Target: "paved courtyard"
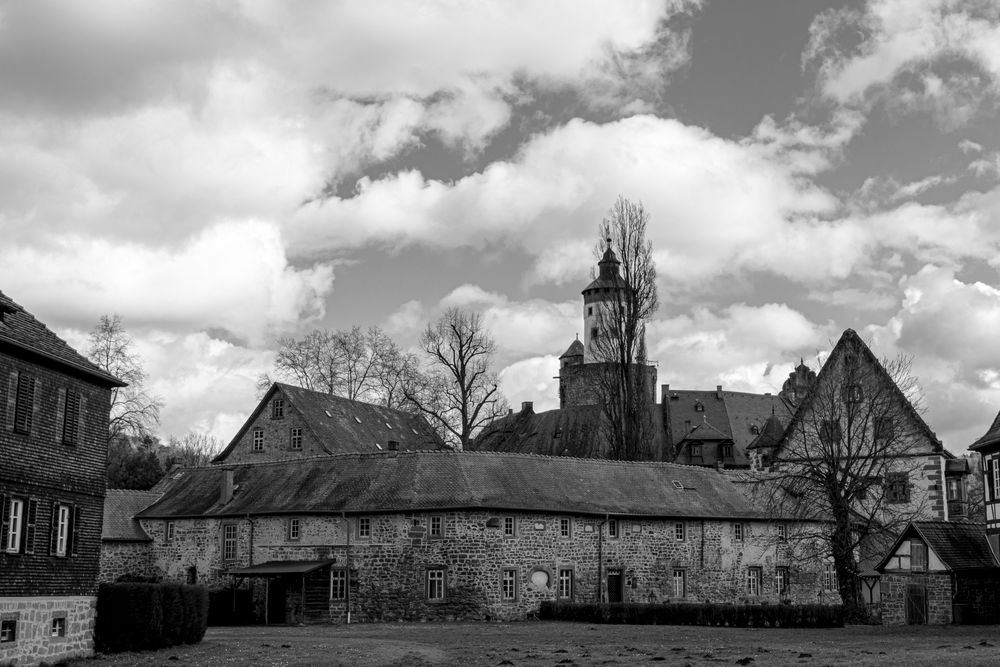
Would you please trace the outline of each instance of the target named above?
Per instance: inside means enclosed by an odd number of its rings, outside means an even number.
[[[505,624],[410,624],[381,624],[337,626],[210,628],[202,644],[150,652],[97,657],[77,665],[285,665],[416,666],[439,665],[622,665],[657,663],[676,665],[738,664],[743,665],[870,665],[900,664],[915,667],[929,665],[1000,665],[1000,626],[882,628],[866,626],[822,630],[744,629],[668,626],[619,626],[542,622]]]

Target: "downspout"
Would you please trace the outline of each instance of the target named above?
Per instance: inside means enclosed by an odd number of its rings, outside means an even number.
[[[350,626],[351,618],[351,550],[350,535],[351,533],[350,526],[346,517],[346,513],[342,511],[342,516],[344,523],[346,539],[346,562],[345,585],[345,599],[347,612],[346,615],[346,624]]]
[[[700,568],[703,569],[704,567],[704,560],[705,538],[705,520],[703,519],[701,520],[700,551]]]
[[[941,483],[942,502],[944,514],[944,521],[949,521],[950,519],[949,515],[950,513],[947,484],[946,471],[946,462],[945,458],[942,454],[940,457]]]
[[[246,519],[249,525],[249,547],[248,552],[249,556],[248,561],[248,565],[251,566],[254,564],[254,554],[253,550],[254,546],[254,531],[255,525],[253,520],[248,513],[246,515]]]
[[[603,522],[599,525],[598,536],[598,547],[597,580],[598,602],[605,603],[603,574],[602,570],[603,566],[603,534],[604,528],[609,522],[609,516],[607,513]]]

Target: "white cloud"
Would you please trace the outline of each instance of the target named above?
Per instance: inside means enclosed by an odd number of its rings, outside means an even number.
[[[502,369],[499,374],[499,385],[503,394],[515,411],[520,409],[521,402],[532,401],[535,413],[559,408],[558,389],[559,360],[554,354],[544,356],[527,358],[514,363]]]

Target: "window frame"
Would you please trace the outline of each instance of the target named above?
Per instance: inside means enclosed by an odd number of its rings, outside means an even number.
[[[21,553],[23,542],[23,532],[25,520],[25,516],[26,504],[23,499],[9,496],[6,500],[6,508],[0,508],[0,510],[4,509],[7,516],[7,523],[6,546],[3,553],[12,554]],[[15,524],[15,507],[18,508]]]
[[[444,517],[440,515],[431,515],[428,520],[428,537],[434,539],[440,539],[444,537]]]
[[[739,522],[733,523],[733,537],[734,541],[739,542],[743,542],[745,538],[745,532],[743,523]]]
[[[762,573],[762,568],[759,566],[748,566],[746,570],[746,593],[748,597],[758,597],[761,595]]]
[[[175,538],[176,529],[176,525],[174,521],[168,520],[164,522],[164,542],[167,544],[172,544]]]
[[[568,517],[559,517],[558,521],[559,521],[558,527],[560,539],[571,539],[573,536],[573,525],[572,518]]]
[[[775,592],[779,597],[790,595],[790,568],[787,566],[777,566],[775,569]]]
[[[992,466],[993,491],[992,500],[997,501],[1000,494],[1000,455],[991,460]]]
[[[35,377],[23,372],[18,372],[14,400],[14,416],[12,428],[15,433],[26,435],[30,435],[34,426],[34,410],[38,385]]]
[[[61,503],[57,503],[56,508],[57,525],[56,526],[56,541],[55,556],[60,557],[66,557],[70,551],[69,545],[70,541],[72,516],[73,514],[72,509],[69,505]]]
[[[887,503],[892,503],[901,504],[910,502],[910,489],[908,472],[888,472],[886,475],[885,499]]]
[[[504,516],[502,519],[502,534],[504,538],[513,538],[517,536],[517,523],[514,516]]]
[[[672,585],[673,597],[685,599],[687,597],[686,582],[686,569],[682,568],[673,568],[672,573]],[[678,582],[680,585],[680,593],[678,593]]]
[[[574,568],[559,568],[557,571],[556,584],[557,599],[568,600],[573,600],[575,592],[575,573]]]
[[[370,517],[356,517],[355,528],[356,538],[360,540],[370,540],[372,536],[372,521]]]
[[[674,540],[677,542],[682,542],[686,541],[687,535],[686,522],[682,521],[678,521],[674,523]]]
[[[446,568],[442,566],[436,566],[434,567],[427,567],[425,575],[425,597],[427,602],[436,603],[444,602],[447,597],[446,572]]]
[[[861,403],[863,399],[863,390],[860,384],[856,383],[849,383],[844,386],[843,391],[843,401],[849,405],[855,405]]]
[[[734,457],[734,445],[726,443],[720,445],[720,457],[722,460],[733,459]]]
[[[298,517],[289,517],[287,521],[287,529],[286,536],[288,541],[299,541],[301,538],[301,519]]]
[[[505,567],[501,569],[500,584],[500,598],[502,602],[516,602],[519,598],[519,584],[518,569],[515,567]]]
[[[301,451],[303,447],[303,431],[302,427],[289,427],[289,450]]]
[[[17,643],[17,632],[18,618],[14,617],[15,618],[0,618],[0,643]]]
[[[260,427],[253,427],[251,434],[251,451],[256,452],[260,452],[264,451],[264,441],[265,443],[264,429]]]
[[[82,400],[80,392],[70,388],[66,388],[65,392],[63,416],[63,422],[61,426],[62,431],[60,441],[65,445],[75,446],[79,442],[80,428],[80,413]]]
[[[776,525],[777,538],[779,542],[788,542],[788,528],[787,524],[778,522]]]
[[[703,448],[703,444],[691,442],[690,447],[690,457],[691,461],[704,462]]]
[[[67,629],[67,620],[65,615],[58,615],[52,617],[50,624],[50,638],[65,638]]]
[[[283,397],[276,397],[272,400],[271,407],[271,419],[275,420],[284,418],[285,401]]]
[[[915,539],[910,539],[910,570],[924,572],[928,571],[928,550],[927,546],[923,541]],[[916,554],[920,554],[919,562]]]
[[[331,568],[330,573],[330,588],[329,593],[331,601],[343,601],[347,599],[347,590],[349,583],[349,577],[347,569],[343,568]]]
[[[238,561],[238,527],[236,523],[223,523],[222,528],[221,561],[229,563]],[[232,536],[229,535],[231,530]]]
[[[607,533],[609,539],[618,539],[621,533],[618,519],[609,519],[607,523]]]
[[[835,563],[829,561],[824,563],[823,580],[823,591],[828,592],[839,592],[839,585],[837,576]]]

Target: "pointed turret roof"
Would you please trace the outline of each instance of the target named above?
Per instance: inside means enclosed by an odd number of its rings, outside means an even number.
[[[612,241],[609,237],[607,240],[607,247],[601,259],[598,264],[599,270],[598,277],[589,284],[583,291],[584,294],[592,290],[602,288],[627,288],[628,284],[621,276],[619,270],[620,262],[612,248]]]
[[[991,426],[985,434],[969,446],[969,449],[976,451],[984,449],[992,445],[1000,444],[1000,413],[999,411]]]
[[[560,359],[564,358],[584,355],[584,347],[582,342],[581,342],[578,337],[560,357]]]
[[[748,449],[775,447],[779,445],[784,435],[785,429],[780,420],[776,415],[772,414],[765,422],[763,428],[760,433],[747,448]]]

